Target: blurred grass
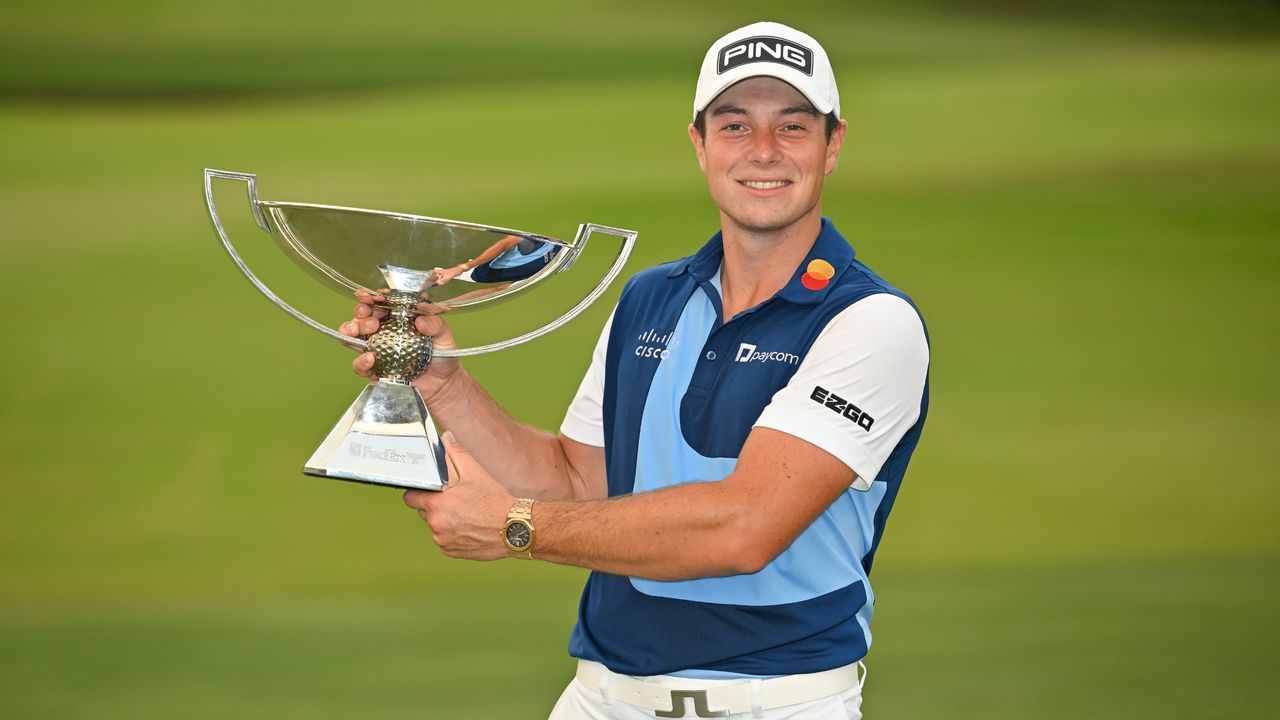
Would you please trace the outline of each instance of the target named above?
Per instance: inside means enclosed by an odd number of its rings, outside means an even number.
[[[260,173],[262,197],[364,206],[468,219],[564,236],[586,220],[640,230],[630,270],[691,252],[717,224],[683,132],[702,48],[724,29],[776,12],[763,5],[516,4],[112,3],[9,3],[0,12],[0,272],[18,304],[0,362],[0,455],[6,459],[0,518],[0,717],[543,717],[572,668],[563,651],[583,573],[569,568],[443,561],[394,492],[303,478],[297,469],[361,385],[344,371],[349,355],[271,308],[233,271],[208,226],[197,184],[203,166]],[[823,38],[836,61],[852,135],[823,205],[865,260],[919,300],[933,335],[933,412],[876,565],[877,611],[867,715],[899,718],[1268,717],[1280,557],[1276,482],[1280,344],[1280,50],[1266,4],[1217,11],[1196,3],[1071,11],[1062,3],[987,3],[979,13],[941,2],[817,4],[783,18]],[[551,338],[467,364],[518,418],[555,428],[616,292]],[[347,305],[289,269],[240,217],[235,232],[275,287],[323,320],[338,323]],[[507,332],[517,318],[459,318],[464,338]],[[582,289],[568,280],[538,305],[544,314]]]

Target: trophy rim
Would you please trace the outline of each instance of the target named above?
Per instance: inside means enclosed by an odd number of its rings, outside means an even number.
[[[508,235],[516,235],[534,240],[544,241],[567,248],[572,248],[573,244],[557,238],[539,233],[534,233],[491,225],[416,214],[337,205],[288,201],[255,200],[258,205],[266,207],[293,207],[341,211],[380,216],[406,221],[424,221],[466,229],[493,232]]]

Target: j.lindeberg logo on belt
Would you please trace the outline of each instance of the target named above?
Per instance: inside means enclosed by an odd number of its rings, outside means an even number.
[[[717,74],[722,74],[738,66],[755,62],[772,62],[791,67],[808,75],[813,76],[813,52],[808,48],[786,39],[769,36],[756,36],[741,40],[726,46],[719,51],[717,62]]]
[[[650,329],[637,336],[640,343],[635,349],[634,354],[638,357],[660,360],[666,358],[669,353],[669,346],[673,333],[669,332],[661,335],[657,329]]]

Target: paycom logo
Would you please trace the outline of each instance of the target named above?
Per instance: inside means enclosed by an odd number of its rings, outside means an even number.
[[[741,363],[760,362],[782,362],[793,365],[798,364],[799,356],[793,353],[777,351],[760,351],[756,345],[748,343],[741,343],[734,360]]]

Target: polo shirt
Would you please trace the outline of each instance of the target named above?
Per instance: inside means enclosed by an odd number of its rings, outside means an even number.
[[[523,237],[519,242],[488,262],[477,266],[465,273],[466,278],[472,282],[489,283],[515,281],[530,277],[548,264],[556,255],[562,246],[549,242],[532,240]]]
[[[751,574],[671,582],[593,572],[587,580],[569,647],[572,656],[602,663],[615,672],[631,675],[686,674],[763,676],[815,672],[853,663],[869,650],[873,595],[868,579],[874,555],[927,413],[929,348],[923,321],[910,299],[864,265],[830,221],[823,217],[820,234],[788,283],[768,300],[723,322],[719,278],[723,255],[722,237],[718,232],[695,255],[642,271],[628,282],[596,346],[591,365],[560,429],[564,436],[605,449],[609,497],[653,491],[687,482],[720,480],[733,473],[739,453],[754,426],[768,427],[796,436],[834,455],[857,474],[854,483],[765,568]],[[760,523],[768,522],[768,508],[758,509]]]

